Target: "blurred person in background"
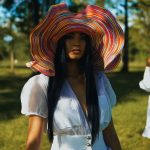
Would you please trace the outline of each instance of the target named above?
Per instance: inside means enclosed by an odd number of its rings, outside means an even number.
[[[144,73],[143,79],[144,80],[140,81],[139,85],[141,89],[145,90],[147,93],[148,91],[150,95],[150,93],[150,58],[148,58],[146,62],[146,65]],[[150,139],[150,96],[149,94],[148,102],[147,111],[146,125],[143,134],[142,132],[142,136]]]

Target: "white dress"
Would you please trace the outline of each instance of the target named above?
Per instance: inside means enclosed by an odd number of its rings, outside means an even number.
[[[100,125],[99,136],[93,146],[91,146],[91,137],[90,128],[87,122],[86,117],[79,102],[68,81],[65,82],[62,88],[59,100],[57,104],[56,109],[54,113],[54,119],[53,123],[54,129],[54,140],[52,144],[51,150],[111,150],[106,145],[103,138],[103,130],[107,127],[111,120],[112,111],[111,113],[112,108],[116,103],[116,96],[113,90],[109,81],[103,72],[98,72],[100,73],[95,73],[96,86],[98,94],[99,105],[100,109]],[[40,116],[46,119],[48,115],[47,104],[47,98],[46,94],[48,82],[48,77],[42,74],[30,78],[24,86],[21,95],[21,100],[22,108],[21,113],[26,115],[30,115],[32,114]],[[45,129],[46,131],[46,126]]]
[[[145,70],[143,79],[142,82],[141,80],[139,84],[140,88],[148,92],[150,92],[150,67],[146,67]],[[142,135],[144,137],[150,138],[150,96],[149,94],[148,105],[147,110],[147,114],[146,125],[144,131]]]

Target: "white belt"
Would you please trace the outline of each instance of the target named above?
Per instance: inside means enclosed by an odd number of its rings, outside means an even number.
[[[104,150],[108,150],[108,149],[103,141],[103,137],[100,136],[99,142],[98,140],[93,146],[92,148],[91,141],[91,135],[55,135],[54,138],[53,143],[51,149],[52,150],[100,150],[98,149]]]

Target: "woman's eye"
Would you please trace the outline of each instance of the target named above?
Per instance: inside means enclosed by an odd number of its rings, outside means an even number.
[[[73,35],[69,34],[67,36],[66,34],[66,39],[73,39],[75,37]]]
[[[65,36],[65,39],[70,40],[74,39],[74,38],[78,38],[78,39],[82,40],[86,40],[86,35],[82,34],[81,34],[77,37],[76,36],[75,34],[69,34]]]
[[[80,39],[83,40],[87,39],[86,38],[86,36],[85,35],[81,35]]]

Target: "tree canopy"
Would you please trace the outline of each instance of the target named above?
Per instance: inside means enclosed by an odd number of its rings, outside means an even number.
[[[35,1],[30,0],[26,1],[22,0],[18,1],[14,0],[8,0],[1,3],[1,8],[5,9],[5,13],[2,15],[0,15],[2,21],[0,22],[1,27],[0,34],[1,35],[0,40],[0,59],[4,59],[4,58],[8,57],[8,43],[4,42],[4,36],[8,35],[9,34],[13,36],[15,40],[17,40],[22,39],[19,37],[24,37],[27,39],[25,40],[19,41],[18,45],[15,51],[17,51],[16,56],[19,55],[21,48],[25,56],[25,49],[24,51],[22,47],[26,47],[24,48],[29,50],[28,44],[29,46],[29,34],[32,29],[43,17],[46,13],[50,5],[61,2],[66,0],[53,0],[52,1],[46,0],[33,0]],[[150,50],[150,41],[149,43],[150,37],[150,29],[149,31],[150,23],[150,1],[148,0],[128,0],[129,20],[129,25],[128,23],[129,31],[129,59],[131,60],[135,60],[137,56],[142,56],[146,57],[146,53]],[[114,13],[119,20],[122,25],[122,27],[125,22],[124,15],[125,12],[124,9],[125,0],[89,0],[67,0],[65,1],[74,9],[80,9],[85,6],[84,5],[88,3],[92,4],[96,4],[102,7],[106,6],[105,7]],[[26,43],[27,46],[23,45]],[[11,21],[11,25],[9,24]]]

